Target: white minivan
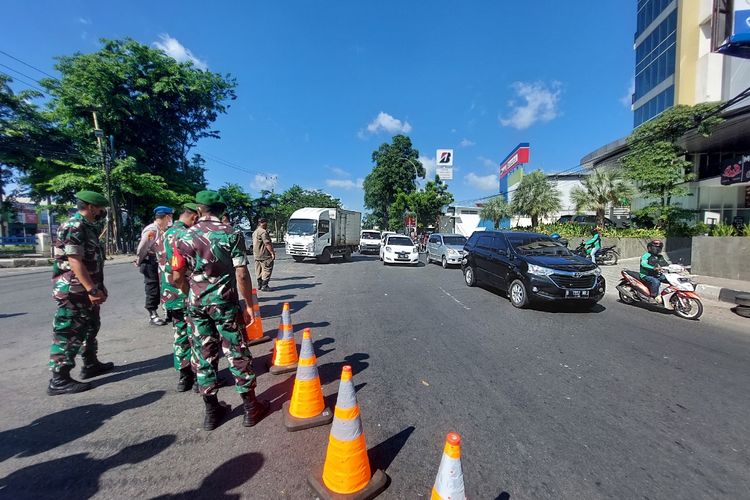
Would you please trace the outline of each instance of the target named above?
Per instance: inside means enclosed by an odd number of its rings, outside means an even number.
[[[381,233],[377,230],[362,230],[360,234],[359,252],[362,254],[367,253],[379,253],[381,245]]]

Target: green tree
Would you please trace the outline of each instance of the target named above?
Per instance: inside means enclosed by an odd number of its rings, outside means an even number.
[[[250,226],[253,216],[254,201],[251,197],[239,184],[233,183],[227,183],[217,190],[219,192],[227,204],[227,214],[234,225],[241,225]]]
[[[541,170],[537,170],[528,175],[524,176],[513,194],[511,205],[512,214],[530,216],[533,227],[537,227],[539,223],[539,219],[551,215],[560,210],[561,205],[559,192],[552,184]]]
[[[655,200],[657,205],[663,208],[670,206],[672,198],[687,195],[687,190],[682,185],[696,176],[691,172],[692,163],[685,158],[685,151],[676,142],[689,131],[697,127],[701,135],[708,136],[713,128],[724,120],[718,116],[713,116],[719,103],[704,103],[693,106],[679,105],[669,109],[656,118],[638,127],[628,139],[630,151],[622,160],[626,176],[633,181],[645,198]]]
[[[385,227],[390,215],[390,207],[399,192],[408,194],[416,190],[416,178],[425,176],[425,169],[419,161],[419,151],[413,148],[411,140],[407,135],[397,135],[392,138],[392,143],[382,143],[378,150],[372,152],[372,160],[375,164],[374,168],[366,177],[363,184],[364,190],[364,206],[372,211],[372,215],[380,227]]]
[[[451,204],[454,199],[452,194],[448,190],[447,185],[436,176],[434,180],[426,183],[424,190],[416,191],[410,193],[398,192],[394,200],[389,207],[389,218],[388,223],[390,229],[402,229],[404,225],[404,214],[416,215],[418,228],[424,229],[431,225],[438,226],[442,207]]]
[[[378,222],[373,216],[371,213],[364,213],[362,219],[362,228],[365,229],[373,229],[377,226]]]
[[[510,208],[501,194],[497,196],[493,197],[484,203],[480,212],[480,218],[493,221],[494,227],[495,229],[499,229],[501,221],[505,218],[511,216]]]
[[[570,194],[577,210],[591,210],[596,212],[598,226],[604,227],[605,212],[607,205],[621,206],[627,203],[627,199],[632,195],[632,188],[623,178],[622,174],[619,170],[609,169],[596,169],[582,181],[582,186],[577,186],[572,189]]]

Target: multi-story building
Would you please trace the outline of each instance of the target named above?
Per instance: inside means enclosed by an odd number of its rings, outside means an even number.
[[[706,102],[727,101],[734,98],[750,87],[750,60],[716,53],[715,49],[724,42],[726,21],[731,18],[733,0],[637,0],[637,26],[634,39],[635,61],[635,91],[632,97],[635,128],[676,105],[693,105]],[[695,133],[688,133],[680,142],[692,162],[696,180],[686,185],[692,196],[674,201],[695,212],[700,220],[709,219],[730,223],[741,220],[750,224],[750,182],[722,177],[728,166],[750,162],[750,98],[735,103],[723,112],[724,122],[707,138]],[[619,139],[585,156],[580,162],[585,168],[616,167],[628,150],[626,139]],[[633,208],[645,206],[649,201],[634,199]]]

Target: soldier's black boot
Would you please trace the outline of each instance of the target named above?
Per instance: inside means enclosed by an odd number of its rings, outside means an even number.
[[[150,324],[153,326],[162,326],[166,324],[165,320],[159,317],[156,310],[149,310],[150,320]]]
[[[190,390],[193,386],[195,382],[195,378],[191,368],[188,367],[180,369],[180,374],[177,386],[177,392],[185,392]]]
[[[82,356],[83,365],[80,372],[81,379],[88,379],[111,371],[114,367],[114,362],[109,362],[103,363],[98,360],[97,355],[95,351],[96,347],[96,343],[95,342],[93,351],[83,353]]]
[[[79,382],[71,378],[70,375],[71,367],[66,366],[61,368],[59,372],[53,372],[53,376],[49,383],[47,394],[51,396],[56,395],[77,393],[86,391],[91,389],[91,384]]]
[[[266,400],[258,400],[254,390],[241,394],[243,401],[244,415],[243,422],[243,426],[248,427],[252,427],[262,420],[270,411],[270,403]]]
[[[272,291],[272,289],[268,286],[269,282],[267,279],[266,281],[262,281],[262,285],[260,289],[261,291],[268,292]]]
[[[205,413],[203,425],[204,430],[209,431],[213,430],[220,425],[224,418],[229,412],[229,408],[218,401],[217,395],[204,395],[203,397],[205,408]]]

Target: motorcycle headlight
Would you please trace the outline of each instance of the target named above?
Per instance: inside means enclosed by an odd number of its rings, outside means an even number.
[[[529,274],[532,274],[540,276],[548,276],[556,272],[552,269],[551,269],[536,265],[532,264],[528,264],[528,270]]]

